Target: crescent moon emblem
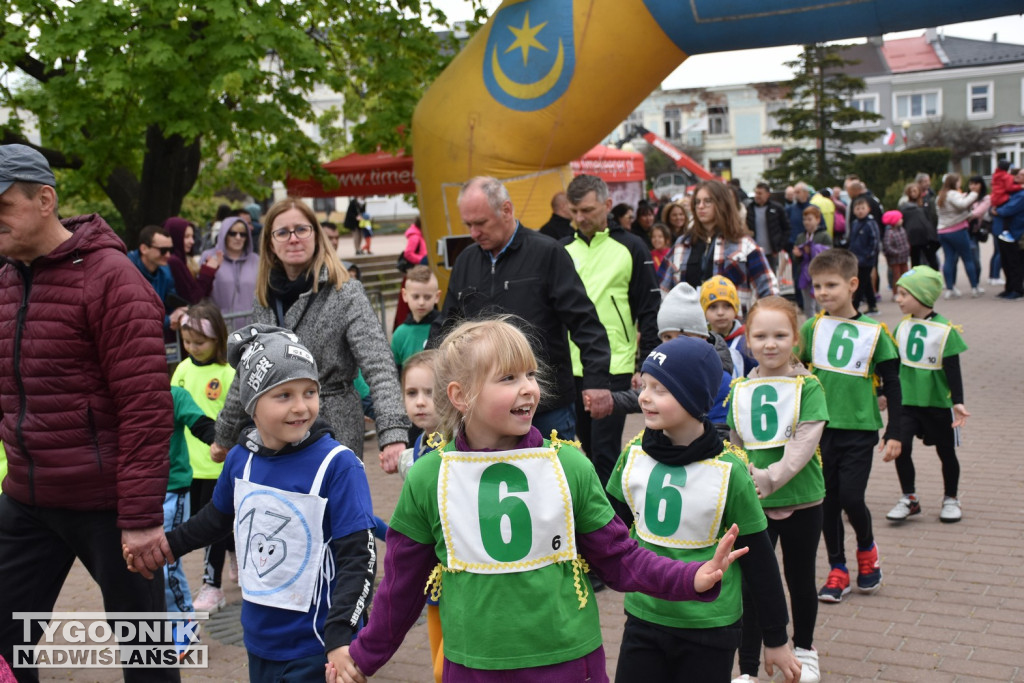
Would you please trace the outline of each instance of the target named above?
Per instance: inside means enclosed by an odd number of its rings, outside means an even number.
[[[512,80],[501,70],[496,47],[492,51],[492,68],[496,82],[501,89],[508,94],[520,100],[532,100],[542,96],[552,89],[560,77],[564,66],[564,45],[560,38],[555,61],[549,72],[541,79],[532,83],[523,84]]]

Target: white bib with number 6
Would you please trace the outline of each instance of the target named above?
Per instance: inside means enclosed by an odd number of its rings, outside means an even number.
[[[942,364],[944,348],[951,329],[950,325],[907,317],[898,328],[896,338],[902,364],[912,367],[929,370],[942,370]]]
[[[576,560],[573,506],[566,476],[554,448],[534,448],[499,452],[443,452],[438,482],[438,496],[442,528],[447,551],[447,568],[483,574],[501,574],[533,570],[556,562]]]
[[[870,361],[882,329],[880,325],[823,316],[818,318],[814,328],[812,358],[812,362],[816,368],[844,374],[867,377],[870,367]]]
[[[733,420],[743,441],[744,448],[751,450],[773,448],[784,444],[792,438],[799,417],[801,393],[801,380],[793,378],[766,378],[745,380],[736,385],[733,407]]]
[[[694,549],[708,547],[717,543],[727,497],[731,464],[720,460],[706,460],[692,463],[683,467],[666,465],[647,455],[639,445],[634,445],[630,450],[622,476],[622,489],[635,516],[637,534],[643,539],[658,546]]]

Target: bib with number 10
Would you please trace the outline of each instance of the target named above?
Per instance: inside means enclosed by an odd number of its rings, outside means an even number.
[[[651,457],[638,445],[633,445],[630,450],[622,475],[622,489],[635,516],[637,536],[658,546],[692,549],[708,547],[717,543],[728,492],[731,464],[720,460],[703,460],[680,467],[663,464]]]
[[[442,529],[446,546],[448,568],[482,574],[502,574],[534,570],[554,563],[576,559],[573,506],[568,483],[555,448],[534,448],[499,452],[441,452],[442,462],[438,479],[438,495]]]
[[[951,329],[950,325],[908,317],[903,320],[897,331],[896,339],[902,364],[912,367],[928,370],[942,370],[943,353]]]
[[[733,406],[733,421],[746,449],[751,450],[772,448],[783,445],[791,439],[795,431],[800,414],[801,380],[794,378],[745,379],[736,385]]]
[[[817,368],[838,373],[863,377],[868,377],[873,354],[882,330],[881,325],[845,319],[838,319],[827,316],[820,316],[815,324],[813,338],[812,363]]]

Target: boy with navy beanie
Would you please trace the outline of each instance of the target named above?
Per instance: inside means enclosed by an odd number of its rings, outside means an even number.
[[[698,561],[712,557],[718,540],[734,522],[740,527],[736,544],[751,548],[739,561],[743,579],[749,583],[756,600],[758,621],[764,633],[766,669],[770,676],[778,665],[787,681],[798,680],[801,666],[787,644],[788,615],[776,558],[766,530],[767,524],[742,450],[724,445],[709,417],[722,377],[722,365],[715,348],[702,339],[680,336],[656,347],[642,364],[642,389],[639,400],[647,428],[623,450],[607,487],[608,494],[627,505],[634,519],[630,534],[641,546],[672,559]],[[695,680],[728,681],[741,635],[741,576],[732,571],[724,576],[720,597],[712,603],[701,604],[666,601],[640,593],[628,593],[625,598],[627,617],[616,674],[617,682],[674,680],[682,670]]]

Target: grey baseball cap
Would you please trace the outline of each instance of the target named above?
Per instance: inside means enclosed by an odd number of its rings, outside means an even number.
[[[55,187],[56,181],[47,161],[39,152],[28,146],[17,144],[0,145],[0,194],[5,193],[13,183],[18,181],[41,184]]]

